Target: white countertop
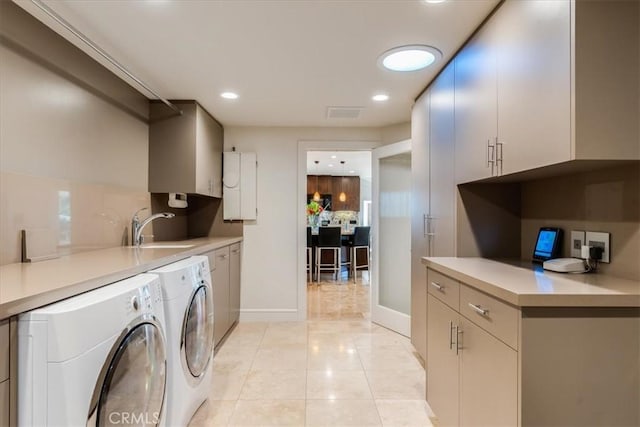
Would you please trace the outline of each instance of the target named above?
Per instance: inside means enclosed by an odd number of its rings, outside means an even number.
[[[0,266],[0,319],[6,318],[27,311],[115,282],[191,256],[203,253],[242,241],[242,237],[209,237],[177,242],[156,242],[156,245],[185,244],[194,246],[186,248],[167,247],[153,248],[117,247],[77,253],[50,260],[33,263],[17,263]]]
[[[546,271],[539,265],[521,261],[500,261],[481,258],[425,257],[421,261],[428,267],[507,302],[520,307],[640,307],[640,282],[597,273],[579,274],[565,274]]]

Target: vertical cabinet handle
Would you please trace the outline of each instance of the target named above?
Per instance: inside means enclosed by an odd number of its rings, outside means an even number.
[[[449,324],[449,349],[452,349],[453,347],[453,332],[454,326],[452,321],[450,321]]]
[[[487,162],[486,166],[487,168],[491,167],[491,176],[493,176],[494,172],[495,159],[496,153],[496,145],[491,143],[491,139],[487,139],[487,149],[486,154]]]
[[[496,160],[496,176],[498,176],[502,175],[503,165],[503,147],[504,143],[502,142],[498,142],[498,138],[496,137],[495,147],[496,153],[495,162]]]
[[[456,351],[456,355],[458,355],[461,348],[459,344],[460,340],[460,336],[462,333],[462,331],[459,326],[456,326],[455,329],[456,343],[455,341]]]

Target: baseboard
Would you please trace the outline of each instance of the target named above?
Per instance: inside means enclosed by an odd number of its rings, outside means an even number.
[[[240,322],[266,322],[271,321],[275,322],[280,321],[298,321],[298,309],[241,309],[240,314]]]

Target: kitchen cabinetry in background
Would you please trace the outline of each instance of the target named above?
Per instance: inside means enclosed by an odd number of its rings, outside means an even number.
[[[456,57],[455,119],[456,123],[456,182],[461,183],[528,170],[575,160],[627,160],[640,158],[638,116],[639,65],[637,59],[640,41],[638,35],[639,7],[637,2],[616,2],[614,6],[602,1],[585,2],[573,1],[521,1],[507,0]],[[619,40],[630,40],[621,47]]]
[[[332,202],[331,210],[336,211],[343,210],[360,211],[360,177],[356,176],[340,176],[318,175],[307,175],[307,194],[314,194],[317,190],[321,195],[330,194]],[[339,197],[341,191],[345,192],[346,198],[346,202],[340,202]]]
[[[217,348],[224,337],[239,318],[240,302],[240,278],[241,244],[237,243],[233,245],[228,246],[206,253],[209,259],[212,280],[214,309],[214,344]]]
[[[195,101],[173,101],[184,113],[179,116],[161,103],[151,102],[150,107],[149,144],[149,192],[154,193],[174,193],[179,192],[197,194],[222,198],[222,168],[223,128],[210,114]]]
[[[233,152],[223,152],[223,164],[224,168],[223,179],[223,196],[224,194],[223,216],[225,220],[257,220],[257,157],[256,153],[248,152]]]
[[[429,256],[453,256],[455,251],[455,192],[454,169],[454,64],[450,63],[441,73],[426,93],[417,101],[412,114],[412,284],[412,328],[411,337],[413,345],[422,357],[426,359],[426,315],[427,311],[425,286],[426,280],[426,271],[420,257]]]
[[[360,177],[342,176],[332,176],[332,203],[334,211],[340,211],[344,210],[353,211],[360,211]],[[345,192],[346,200],[343,202],[340,201],[339,196],[341,192]]]

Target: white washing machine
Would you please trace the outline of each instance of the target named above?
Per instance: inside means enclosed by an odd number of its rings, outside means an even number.
[[[186,426],[199,406],[206,400],[211,388],[211,373],[210,362],[213,357],[213,348],[214,318],[211,279],[207,256],[195,256],[149,272],[159,275],[161,280],[165,307],[168,363],[168,400],[166,418],[167,426],[176,427]]]
[[[164,316],[159,276],[142,274],[21,315],[18,320],[18,426],[109,426],[113,425],[164,426],[164,410],[166,386],[166,351],[163,327]]]

